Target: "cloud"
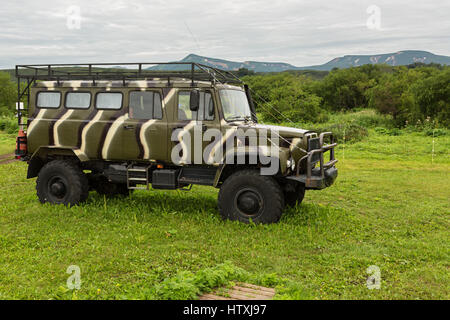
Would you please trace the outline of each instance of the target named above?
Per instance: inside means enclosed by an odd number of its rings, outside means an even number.
[[[11,67],[16,64],[29,63],[123,62],[134,61],[170,61],[180,59],[190,53],[233,60],[255,60],[287,62],[299,66],[321,64],[337,56],[348,54],[367,54],[393,52],[409,49],[427,50],[437,54],[449,54],[450,4],[447,0],[437,0],[432,3],[423,1],[351,0],[318,1],[270,0],[226,1],[196,0],[187,2],[180,0],[145,0],[55,1],[46,0],[38,1],[25,0],[5,3],[0,14],[0,65]],[[366,11],[370,5],[377,5],[381,11],[381,30],[369,30],[365,24],[370,15]],[[72,6],[77,6],[81,12],[80,28],[69,29],[67,21],[73,13]]]

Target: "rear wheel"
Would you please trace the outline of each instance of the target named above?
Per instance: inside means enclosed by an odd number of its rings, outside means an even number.
[[[38,197],[41,203],[63,204],[69,206],[76,205],[86,200],[88,196],[88,182],[87,178],[81,169],[74,162],[63,160],[55,160],[46,164],[40,171],[36,183],[36,188]]]
[[[273,223],[279,221],[284,205],[284,199],[282,191],[278,183],[274,178],[267,176],[261,176],[258,171],[250,170],[243,170],[235,173],[225,180],[220,190],[218,202],[221,215],[224,219],[237,220],[246,223],[252,222],[257,223]]]

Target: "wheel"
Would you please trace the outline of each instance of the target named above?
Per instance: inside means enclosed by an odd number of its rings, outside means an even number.
[[[246,223],[252,222],[257,223],[274,223],[280,220],[284,206],[284,197],[281,188],[274,178],[267,176],[261,176],[257,170],[243,170],[235,173],[225,180],[220,189],[218,198],[219,210],[223,219],[236,220]]]
[[[128,196],[130,191],[134,191],[128,189],[127,184],[121,184],[113,183],[109,182],[104,176],[93,179],[95,180],[90,180],[91,187],[98,193],[101,195],[112,196],[117,196],[115,195],[124,196]]]
[[[41,203],[63,204],[70,206],[76,205],[86,200],[88,196],[88,182],[87,178],[83,172],[75,163],[64,160],[55,160],[46,164],[40,171],[36,183],[37,195]]]
[[[296,184],[288,186],[286,187],[284,191],[285,202],[286,206],[293,207],[297,204],[301,204],[304,198],[305,193],[305,189],[304,185],[300,183],[296,183]]]

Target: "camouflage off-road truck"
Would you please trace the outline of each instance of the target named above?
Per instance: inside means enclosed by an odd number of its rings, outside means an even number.
[[[192,185],[212,186],[220,189],[218,199],[220,213],[223,218],[245,222],[270,223],[278,221],[285,207],[300,203],[307,189],[322,189],[331,185],[337,177],[334,154],[335,144],[331,133],[318,134],[300,129],[262,125],[258,122],[249,88],[230,73],[196,63],[172,63],[174,71],[158,71],[150,66],[155,64],[140,63],[121,65],[120,70],[116,64],[60,65],[16,65],[19,101],[27,101],[28,110],[18,109],[19,124],[21,128],[17,143],[16,156],[29,163],[27,178],[37,177],[37,196],[42,203],[76,205],[86,200],[91,189],[106,195],[127,195],[135,189],[180,189],[189,190]],[[329,150],[330,160],[325,163],[323,154]]]

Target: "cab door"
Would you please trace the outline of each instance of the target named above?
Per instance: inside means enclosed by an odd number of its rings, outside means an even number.
[[[165,114],[161,91],[157,90],[138,90],[134,91],[130,91],[128,97],[128,112],[122,125],[122,145],[121,160],[131,160],[162,161],[166,160],[167,150],[167,118]]]
[[[177,89],[176,108],[174,108],[173,121],[169,125],[170,139],[172,149],[170,153],[172,162],[183,165],[194,164],[206,164],[204,157],[205,149],[212,141],[204,141],[204,137],[211,134],[210,129],[216,129],[217,133],[220,134],[220,123],[213,92],[207,89],[201,89],[199,99],[199,109],[195,111],[190,110],[191,91],[196,89]]]

